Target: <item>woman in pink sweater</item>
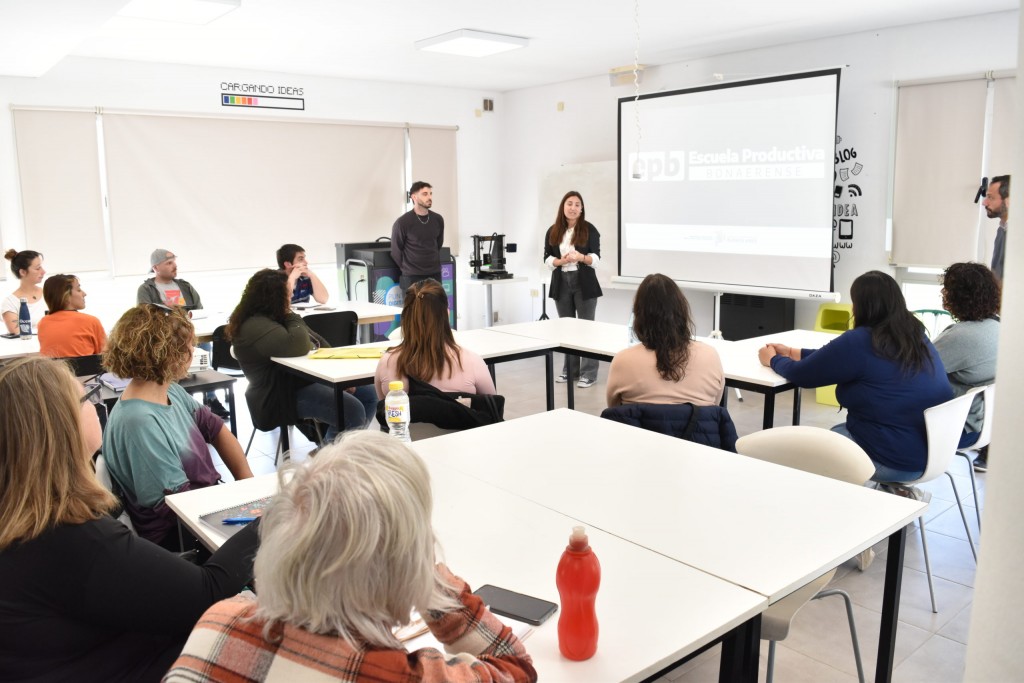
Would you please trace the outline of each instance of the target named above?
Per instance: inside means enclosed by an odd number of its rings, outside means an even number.
[[[386,352],[380,360],[375,375],[375,385],[378,398],[385,398],[390,380],[401,380],[409,387],[409,375],[429,384],[442,391],[492,395],[496,393],[495,386],[485,363],[479,355],[456,344],[448,319],[448,299],[443,287],[436,280],[428,279],[407,288],[401,320],[403,339],[402,343]]]
[[[607,386],[607,403],[609,407],[635,403],[671,404],[690,403],[699,406],[718,405],[726,385],[721,362],[716,349],[706,344],[693,340],[693,325],[687,300],[675,282],[663,274],[650,274],[643,280],[637,291],[633,307],[633,331],[641,343],[619,352],[612,360]]]

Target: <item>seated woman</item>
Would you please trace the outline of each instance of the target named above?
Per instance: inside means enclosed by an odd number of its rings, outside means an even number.
[[[100,447],[101,434],[96,412],[65,364],[40,357],[13,360],[0,369],[0,481],[3,485],[0,512],[0,680],[97,681],[158,681],[177,657],[195,622],[213,603],[234,595],[251,580],[258,535],[254,524],[236,534],[202,567],[141,539],[108,514],[118,506],[114,497],[96,479],[90,455]]]
[[[651,274],[644,278],[638,289],[633,303],[634,333],[641,343],[630,347],[616,354],[611,363],[606,394],[608,407],[634,403],[672,404],[687,403],[702,406],[719,405],[725,386],[723,368],[717,351],[709,345],[693,340],[693,325],[688,302],[678,285],[665,275]]]
[[[872,479],[882,482],[906,482],[921,477],[927,462],[927,443],[923,410],[951,399],[953,395],[941,359],[926,335],[922,323],[908,310],[898,283],[889,275],[878,271],[869,271],[854,280],[850,291],[856,327],[817,350],[792,348],[781,344],[770,344],[758,350],[760,361],[799,387],[811,388],[837,384],[836,398],[848,412],[847,422],[832,429],[848,436],[864,449],[875,464],[876,472]]]
[[[958,322],[942,332],[933,342],[942,360],[949,381],[956,396],[964,395],[969,389],[991,384],[995,381],[996,361],[1000,326],[999,317],[1001,290],[1000,282],[989,268],[979,263],[954,263],[946,269],[943,280],[942,297],[943,307]],[[984,401],[980,395],[975,398],[964,429],[970,435],[960,442],[966,446],[975,442],[984,420]],[[982,453],[976,461],[976,469],[987,469],[987,453]]]
[[[17,251],[9,248],[4,257],[11,262],[10,267],[12,273],[19,281],[19,286],[15,291],[0,302],[0,312],[8,333],[19,333],[20,298],[25,298],[28,305],[34,334],[47,309],[41,285],[46,274],[42,265],[43,257],[41,253],[31,250]]]
[[[81,312],[85,305],[86,292],[82,289],[78,278],[73,275],[58,274],[47,278],[43,288],[44,299],[50,313],[38,322],[38,337],[41,355],[53,357],[74,357],[101,354],[106,341],[106,334],[98,318]]]
[[[288,681],[337,679],[414,682],[504,681],[520,683],[538,680],[531,659],[512,630],[496,619],[463,580],[435,561],[435,536],[431,526],[432,498],[428,471],[423,461],[405,445],[381,433],[364,431],[350,434],[323,449],[283,485],[262,516],[261,547],[254,561],[258,599],[234,598],[214,605],[199,622],[165,681],[195,683],[221,680]],[[413,608],[423,616],[434,637],[462,654],[450,655],[429,647],[408,653],[391,629],[409,623]]]
[[[299,315],[290,310],[291,292],[284,271],[265,269],[254,274],[247,283],[239,303],[231,314],[226,332],[234,353],[249,383],[246,398],[254,425],[262,431],[295,424],[300,419],[315,419],[329,425],[325,440],[332,441],[341,431],[333,388],[303,381],[272,361],[271,357],[293,357],[306,355],[313,347],[310,331]],[[376,411],[376,396],[367,386],[344,393],[344,430],[363,429]]]
[[[185,377],[192,360],[196,334],[184,308],[172,309],[159,304],[141,304],[125,312],[111,332],[103,361],[104,366],[116,375],[130,381],[112,410],[103,436],[103,450],[112,479],[124,490],[127,511],[139,536],[173,550],[179,550],[176,515],[164,502],[164,495],[215,484],[222,479],[212,460],[208,445],[213,445],[235,480],[253,476],[239,443],[220,418],[195,400],[174,381]]]
[[[402,343],[384,353],[376,369],[374,381],[378,398],[384,398],[388,392],[388,386],[391,380],[402,380],[408,390],[410,375],[443,391],[492,395],[497,392],[485,362],[479,355],[456,344],[449,322],[447,294],[437,280],[429,279],[411,285],[406,291],[401,321]]]

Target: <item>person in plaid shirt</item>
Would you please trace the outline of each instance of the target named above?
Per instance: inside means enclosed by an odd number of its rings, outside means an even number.
[[[201,617],[177,661],[163,680],[175,683],[210,681],[426,681],[527,683],[538,680],[531,658],[511,629],[493,616],[465,582],[434,561],[435,536],[430,523],[432,503],[429,475],[423,461],[404,444],[379,432],[357,431],[320,450],[316,458],[297,469],[263,514],[260,545],[254,568],[257,599],[238,597],[217,603]],[[450,655],[429,647],[408,653],[392,630],[408,623],[415,608]]]

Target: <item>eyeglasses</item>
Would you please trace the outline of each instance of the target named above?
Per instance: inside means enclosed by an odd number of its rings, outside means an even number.
[[[80,403],[91,402],[89,403],[97,404],[101,403],[99,393],[103,385],[99,381],[99,375],[94,375],[94,376],[84,381],[82,385],[86,388],[86,392],[80,397]]]

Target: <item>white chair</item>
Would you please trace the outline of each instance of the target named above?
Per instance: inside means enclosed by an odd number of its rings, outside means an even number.
[[[964,425],[974,397],[983,388],[976,388],[963,395],[928,409],[924,411],[928,447],[926,468],[921,477],[910,481],[888,482],[909,487],[934,480],[944,474],[949,478],[964,526],[972,553],[977,562],[977,553],[955,481],[949,470],[953,458],[957,452]],[[933,613],[937,613],[932,577],[927,548],[924,517],[918,519],[921,533],[922,545]]]
[[[982,387],[984,410],[983,423],[977,442],[969,447],[957,451],[957,455],[966,459],[974,496],[976,514],[979,531],[981,526],[980,515],[980,501],[977,490],[976,481],[973,465],[973,461],[980,450],[990,445],[992,434],[992,419],[994,408],[995,383]]]
[[[804,426],[789,426],[770,429],[742,437],[736,443],[737,451],[743,455],[862,486],[874,474],[875,468],[869,456],[853,441],[839,434],[820,428]],[[840,595],[845,602],[859,679],[863,683],[864,677],[851,601],[848,594],[841,590],[824,588],[837,572],[833,569],[770,606],[762,615],[761,638],[769,640],[766,683],[772,682],[776,642],[787,638],[793,618],[799,610],[811,600],[834,595]]]

